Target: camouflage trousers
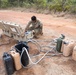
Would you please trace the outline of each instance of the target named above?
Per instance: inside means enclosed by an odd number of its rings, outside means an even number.
[[[32,27],[28,28],[28,31],[30,31],[34,30],[34,36],[37,36],[41,34],[42,35],[43,34],[42,29],[42,27],[37,28],[33,28]]]

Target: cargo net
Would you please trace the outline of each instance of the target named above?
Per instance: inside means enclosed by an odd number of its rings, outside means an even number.
[[[17,53],[18,52],[20,54],[20,58],[21,64],[24,68],[28,68],[32,67],[32,66],[37,64],[46,56],[47,57],[51,57],[56,56],[61,54],[63,53],[58,52],[56,49],[57,39],[51,40],[52,41],[48,40],[39,40],[32,39],[28,40],[25,44],[25,42],[21,42],[13,47],[12,50],[15,49]],[[46,43],[48,45],[45,45],[45,41]]]
[[[53,56],[61,55],[62,53],[56,50],[56,46],[57,46],[57,39],[62,39],[62,40],[66,37],[63,34],[61,34],[61,37],[52,40],[35,40],[36,39],[28,40],[28,42],[27,43],[30,48],[29,49],[30,49],[28,53],[27,49],[24,47],[22,48],[24,52],[25,51],[28,57],[30,62],[28,66],[23,68],[24,68],[30,67],[40,62],[46,56],[46,57],[53,57]],[[31,45],[33,48],[30,47]],[[36,47],[37,49],[34,49]],[[30,43],[32,44],[30,45]],[[33,44],[34,46],[32,46]],[[34,52],[33,50],[35,50]],[[32,55],[31,53],[33,53]],[[34,47],[34,46],[36,46]],[[30,51],[32,51],[30,52]],[[33,52],[32,52],[33,51]]]
[[[59,50],[61,50],[60,46],[61,48],[61,43],[62,43],[64,38],[66,37],[62,34],[61,37],[53,39],[47,40],[42,40],[36,39],[38,40],[34,39],[30,39],[26,42],[20,41],[21,42],[17,42],[19,43],[11,47],[11,50],[9,51],[9,55],[10,53],[14,60],[14,66],[11,62],[10,65],[12,65],[12,66],[8,67],[9,66],[9,64],[7,64],[9,61],[6,63],[6,68],[7,72],[9,73],[9,72],[13,73],[15,72],[11,72],[10,69],[10,68],[14,69],[11,67],[15,66],[15,69],[18,70],[19,70],[23,67],[24,68],[28,68],[32,67],[40,62],[42,59],[47,58],[54,57],[55,56],[62,55],[61,51]],[[4,58],[7,58],[6,60],[5,60],[3,61],[7,61],[7,60],[9,58],[6,57]],[[68,43],[70,42],[63,42],[67,44]],[[13,62],[12,58],[10,61]],[[7,67],[9,68],[8,70]]]

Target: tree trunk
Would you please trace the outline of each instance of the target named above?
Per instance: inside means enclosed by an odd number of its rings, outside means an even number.
[[[65,11],[65,6],[66,0],[62,0],[62,11]]]

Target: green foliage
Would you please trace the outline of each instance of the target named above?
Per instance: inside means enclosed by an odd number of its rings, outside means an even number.
[[[71,6],[69,11],[73,13],[76,13],[76,0],[71,0]]]
[[[8,0],[1,0],[1,8],[7,8],[8,6]]]
[[[60,11],[68,11],[75,12],[76,10],[76,0],[52,0],[49,4],[48,6],[49,10]]]
[[[47,1],[45,0],[33,0],[35,6],[40,9],[45,8],[46,8],[47,4]]]
[[[54,10],[55,12],[58,11],[56,12],[64,11],[65,12],[66,11],[76,13],[76,0],[0,0],[0,8],[14,7],[22,7],[31,8],[44,9],[42,10],[46,9],[51,10],[49,11]]]
[[[62,10],[61,3],[60,4],[59,0],[53,0],[49,5],[49,10],[54,10],[57,11],[55,10],[60,11]]]
[[[31,6],[31,4],[27,2],[23,2],[23,6],[27,8],[30,8]]]

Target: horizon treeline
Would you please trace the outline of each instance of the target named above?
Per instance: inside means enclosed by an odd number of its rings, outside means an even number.
[[[41,9],[43,10],[48,9],[46,10],[57,12],[55,11],[59,12],[63,12],[61,11],[66,12],[66,11],[69,12],[76,13],[76,0],[0,0],[0,8],[4,8],[15,7],[20,7],[31,8],[38,9],[36,10]]]

